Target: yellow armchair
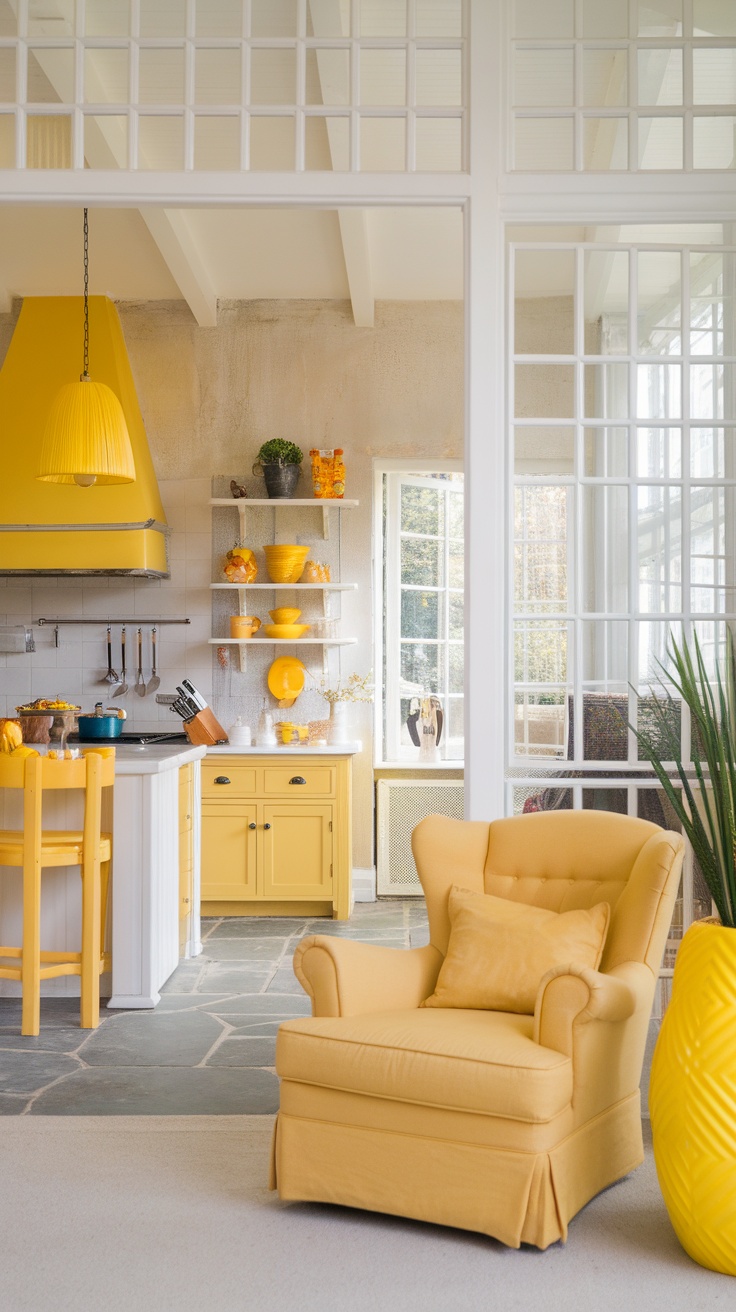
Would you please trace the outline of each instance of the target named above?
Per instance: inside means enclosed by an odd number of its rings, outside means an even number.
[[[431,945],[408,951],[319,936],[306,938],[295,953],[294,971],[312,1000],[312,1017],[281,1025],[276,1048],[282,1098],[274,1136],[271,1182],[283,1199],[331,1202],[479,1231],[517,1248],[522,1241],[543,1248],[567,1235],[568,1222],[590,1198],[642,1162],[639,1082],[656,978],[678,888],[684,846],[682,838],[645,821],[604,812],[547,812],[488,823],[429,817],[414,830],[413,849],[428,908]],[[448,893],[452,884],[560,912],[610,903],[611,922],[599,971],[573,964],[549,972],[540,984],[533,1015],[419,1006],[433,991],[449,942]]]

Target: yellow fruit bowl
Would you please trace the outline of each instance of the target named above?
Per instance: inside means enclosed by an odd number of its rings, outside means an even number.
[[[292,625],[297,623],[302,612],[300,609],[293,607],[280,607],[280,608],[269,611],[269,615],[274,624],[279,625]]]
[[[269,638],[280,640],[293,640],[301,638],[305,632],[309,631],[310,625],[306,624],[274,624],[263,626],[263,633]]]
[[[310,547],[293,544],[267,545],[263,548],[266,560],[266,567],[271,581],[275,583],[296,583],[301,577]]]

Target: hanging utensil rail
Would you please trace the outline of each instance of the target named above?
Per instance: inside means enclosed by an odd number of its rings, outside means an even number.
[[[40,618],[35,621],[38,626],[49,625],[59,626],[64,625],[102,625],[141,624],[144,628],[153,625],[189,625],[191,622],[190,618],[172,619],[159,619],[151,617],[135,617],[133,618],[112,619],[102,618],[72,618],[66,619]]]

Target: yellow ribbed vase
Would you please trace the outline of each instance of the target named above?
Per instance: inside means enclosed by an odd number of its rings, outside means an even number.
[[[736,1275],[736,930],[705,921],[695,923],[685,934],[675,964],[672,999],[664,1017],[653,1060],[649,1097],[655,1160],[661,1188],[672,1224],[684,1249],[699,1264],[725,1274]]]

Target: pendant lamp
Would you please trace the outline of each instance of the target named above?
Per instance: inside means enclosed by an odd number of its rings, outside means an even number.
[[[49,414],[43,438],[38,479],[49,482],[82,486],[121,484],[135,481],[135,466],[129,434],[121,403],[111,388],[104,384],[92,381],[89,375],[88,238],[88,210],[84,208],[84,366],[80,380],[63,386],[54,401]]]

